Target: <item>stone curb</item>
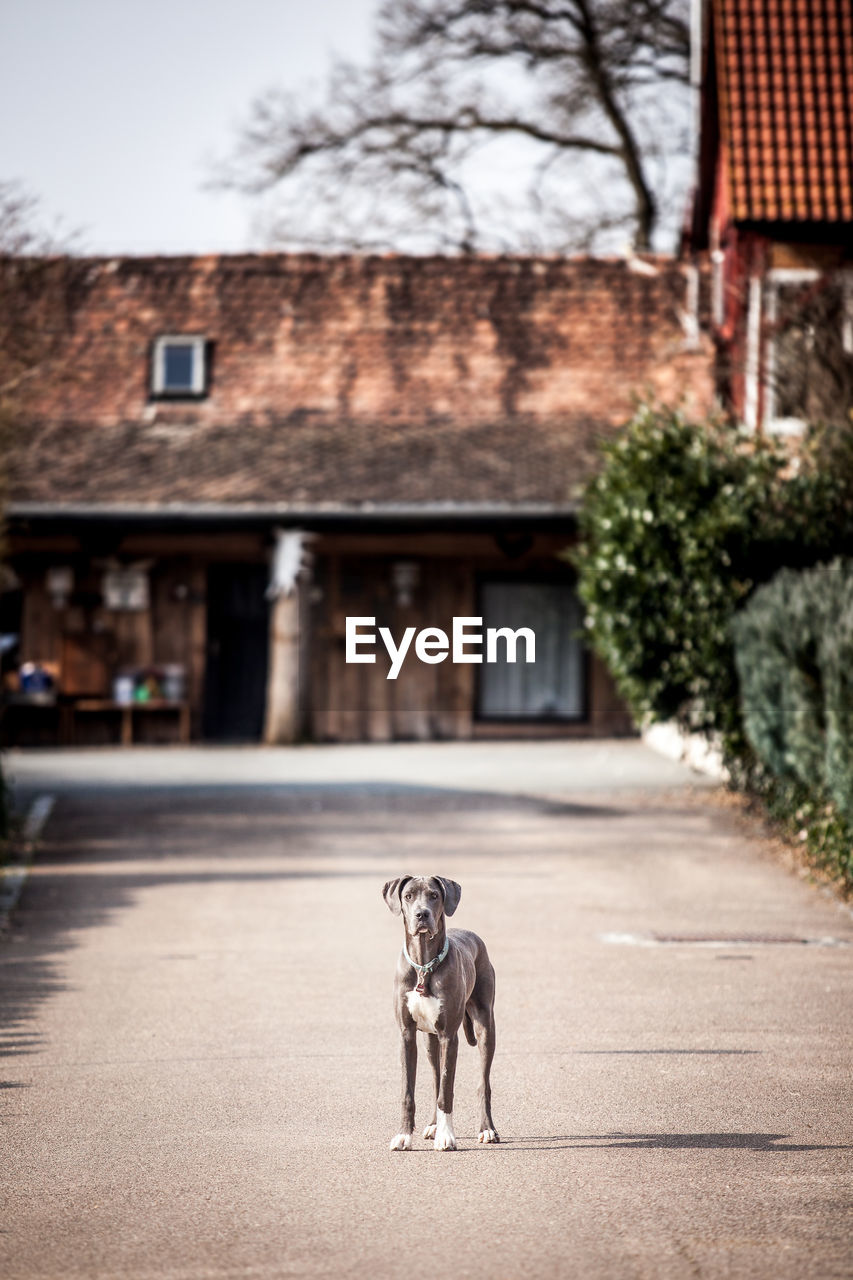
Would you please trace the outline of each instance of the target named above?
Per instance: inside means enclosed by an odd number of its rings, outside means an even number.
[[[723,764],[721,751],[700,735],[684,733],[673,721],[648,725],[642,732],[642,740],[650,748],[666,758],[685,764],[694,771],[714,778],[720,781],[727,781],[728,774]]]

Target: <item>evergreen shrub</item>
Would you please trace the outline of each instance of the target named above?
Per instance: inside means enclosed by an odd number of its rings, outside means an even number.
[[[720,424],[691,423],[675,410],[642,406],[620,437],[604,446],[604,466],[586,490],[580,516],[581,541],[571,557],[577,566],[589,640],[607,664],[636,721],[677,719],[684,728],[737,738],[740,720],[729,622],[756,582],[777,566],[775,544],[785,538],[785,518],[778,499],[785,458],[775,446],[759,444]]]
[[[788,827],[796,827],[815,858],[853,887],[853,560],[839,558],[803,571],[784,569],[756,591],[732,624],[744,730],[765,775],[757,772],[753,781],[764,793],[772,810]]]
[[[838,556],[853,557],[853,430],[812,430],[794,462],[779,443],[747,435],[722,423],[693,423],[671,408],[642,405],[619,438],[604,445],[603,466],[583,494],[579,546],[566,554],[576,566],[589,642],[607,664],[637,722],[676,719],[684,729],[714,736],[720,742],[732,785],[761,794],[773,815],[791,827],[813,856],[853,884],[853,782],[850,755],[853,745],[853,656],[848,565],[833,564],[830,592],[826,567],[807,575],[781,574],[769,604],[759,603],[737,623],[738,644],[750,647],[750,694],[741,708],[733,618],[781,568],[805,569]]]

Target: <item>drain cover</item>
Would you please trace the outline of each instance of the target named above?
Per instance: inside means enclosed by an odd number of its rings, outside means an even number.
[[[620,933],[606,933],[599,936],[601,941],[611,945],[660,946],[737,947],[742,946],[756,947],[768,945],[782,945],[836,947],[849,945],[847,940],[830,937],[805,937],[800,935],[763,933],[656,933],[642,934]]]
[[[808,945],[811,940],[800,936],[778,934],[760,934],[756,933],[732,934],[665,934],[655,933],[651,935],[655,942],[661,944],[706,945]]]

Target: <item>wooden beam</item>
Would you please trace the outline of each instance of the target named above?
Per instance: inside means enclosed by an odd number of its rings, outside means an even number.
[[[291,743],[298,740],[301,734],[300,713],[300,600],[298,587],[290,595],[282,593],[276,598],[270,611],[270,643],[264,742],[268,745]]]

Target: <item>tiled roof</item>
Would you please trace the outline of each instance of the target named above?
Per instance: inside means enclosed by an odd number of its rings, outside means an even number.
[[[463,426],[451,421],[406,424],[348,421],[318,423],[296,419],[253,426],[213,427],[153,431],[140,423],[82,428],[78,423],[45,423],[29,427],[12,452],[10,483],[12,513],[38,503],[60,508],[174,506],[275,507],[314,512],[420,506],[527,505],[567,509],[594,465],[601,423],[568,419],[561,424],[514,420]]]
[[[853,222],[853,5],[850,0],[713,0],[713,17],[724,140],[727,144],[733,217],[738,221]]]

